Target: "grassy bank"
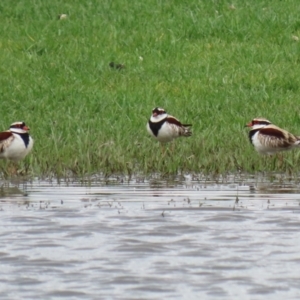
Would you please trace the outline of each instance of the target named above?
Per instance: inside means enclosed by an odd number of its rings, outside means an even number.
[[[5,0],[0,3],[0,24],[2,31],[0,44],[1,86],[1,111],[0,128],[4,131],[13,121],[24,120],[31,128],[31,133],[35,141],[34,151],[19,166],[35,176],[51,174],[62,175],[102,172],[108,174],[120,172],[124,173],[147,172],[175,173],[182,171],[215,173],[240,170],[250,172],[265,170],[270,171],[297,172],[300,159],[300,151],[286,153],[284,163],[280,166],[274,160],[259,156],[249,143],[245,124],[255,117],[265,116],[276,124],[296,134],[300,134],[299,96],[300,92],[300,7],[297,0],[285,1],[239,1],[235,4],[225,1],[156,1],[152,0],[144,1],[94,1],[25,1]],[[184,122],[193,123],[193,137],[177,139],[174,153],[162,157],[159,145],[146,132],[145,125],[154,106],[161,106]],[[108,67],[111,61],[125,64],[125,68],[119,71]],[[56,19],[59,13],[66,13],[69,17],[64,20]],[[5,171],[8,164],[0,160],[0,168]]]

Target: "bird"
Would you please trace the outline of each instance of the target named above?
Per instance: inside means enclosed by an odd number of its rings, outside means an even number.
[[[267,154],[272,155],[279,152],[284,151],[290,150],[295,148],[300,147],[300,136],[297,136],[285,130],[278,127],[273,124],[268,120],[264,118],[256,118],[246,125],[246,126],[251,128],[249,132],[249,137],[250,141],[253,145],[256,151],[261,154]]]
[[[192,133],[190,130],[191,124],[183,124],[176,118],[172,116],[167,114],[167,112],[162,108],[156,107],[152,110],[152,114],[147,124],[147,130],[149,133],[151,135],[159,141],[159,142],[164,143],[170,142],[176,138],[181,136],[188,137],[192,135]]]
[[[60,14],[57,16],[58,20],[62,20],[67,19],[68,15],[67,17],[67,14]]]
[[[9,130],[0,132],[0,159],[4,159],[11,160],[17,162],[24,158],[32,149],[34,141],[28,132],[30,128],[23,122],[15,122],[10,125]]]
[[[111,68],[115,69],[120,70],[125,68],[125,65],[123,64],[115,64],[114,62],[110,62],[109,65]]]

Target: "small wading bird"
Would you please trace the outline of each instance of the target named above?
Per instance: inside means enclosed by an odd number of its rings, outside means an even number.
[[[12,123],[9,130],[0,133],[0,159],[6,159],[16,161],[23,159],[31,150],[33,146],[33,140],[29,134],[29,127],[26,126],[24,122],[16,122]]]
[[[114,62],[110,62],[109,65],[111,68],[115,69],[120,70],[125,68],[125,65],[123,64],[115,64]]]
[[[252,128],[249,132],[249,137],[250,141],[253,145],[258,153],[263,154],[268,154],[272,155],[278,152],[290,150],[294,148],[300,147],[300,136],[296,136],[283,129],[280,128],[274,125],[268,120],[264,118],[255,118],[248,124],[245,126]]]
[[[182,124],[179,120],[172,116],[168,115],[166,111],[162,108],[157,107],[152,110],[152,114],[147,124],[147,129],[149,133],[161,143],[165,143],[169,142],[178,137],[183,136],[188,137],[192,135],[192,133],[190,130],[191,124]]]

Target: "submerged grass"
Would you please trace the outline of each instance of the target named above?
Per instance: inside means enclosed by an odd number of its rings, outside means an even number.
[[[276,124],[296,134],[300,134],[299,96],[300,92],[300,23],[299,19],[300,7],[297,0],[285,1],[240,1],[234,5],[226,1],[210,1],[188,0],[160,1],[156,0],[142,1],[83,1],[75,0],[46,2],[39,0],[28,2],[12,0],[5,0],[0,3],[0,23],[2,30],[0,43],[1,87],[1,115],[0,126],[4,131],[13,121],[24,120],[31,128],[31,133],[35,141],[34,151],[19,165],[21,169],[36,176],[53,174],[57,176],[81,175],[99,172],[105,174],[120,173],[131,174],[135,172],[173,174],[184,172],[220,173],[240,171],[250,172],[263,171],[298,172],[300,152],[284,153],[285,159],[280,165],[272,158],[259,156],[250,145],[244,125],[255,117],[264,116]],[[183,121],[193,124],[193,137],[175,140],[175,151],[162,156],[160,146],[146,132],[145,125],[154,106],[160,106]],[[119,70],[108,67],[111,61],[125,64],[125,68]],[[0,161],[1,173],[6,173],[8,163]],[[67,19],[58,20],[57,16],[62,13],[68,14]]]

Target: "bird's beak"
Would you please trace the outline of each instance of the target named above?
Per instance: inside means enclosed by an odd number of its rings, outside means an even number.
[[[245,127],[252,127],[252,122],[251,122],[247,124],[246,123]]]
[[[31,129],[27,126],[25,126],[21,129],[28,131]]]
[[[153,114],[153,117],[156,117],[158,115],[155,111]]]

